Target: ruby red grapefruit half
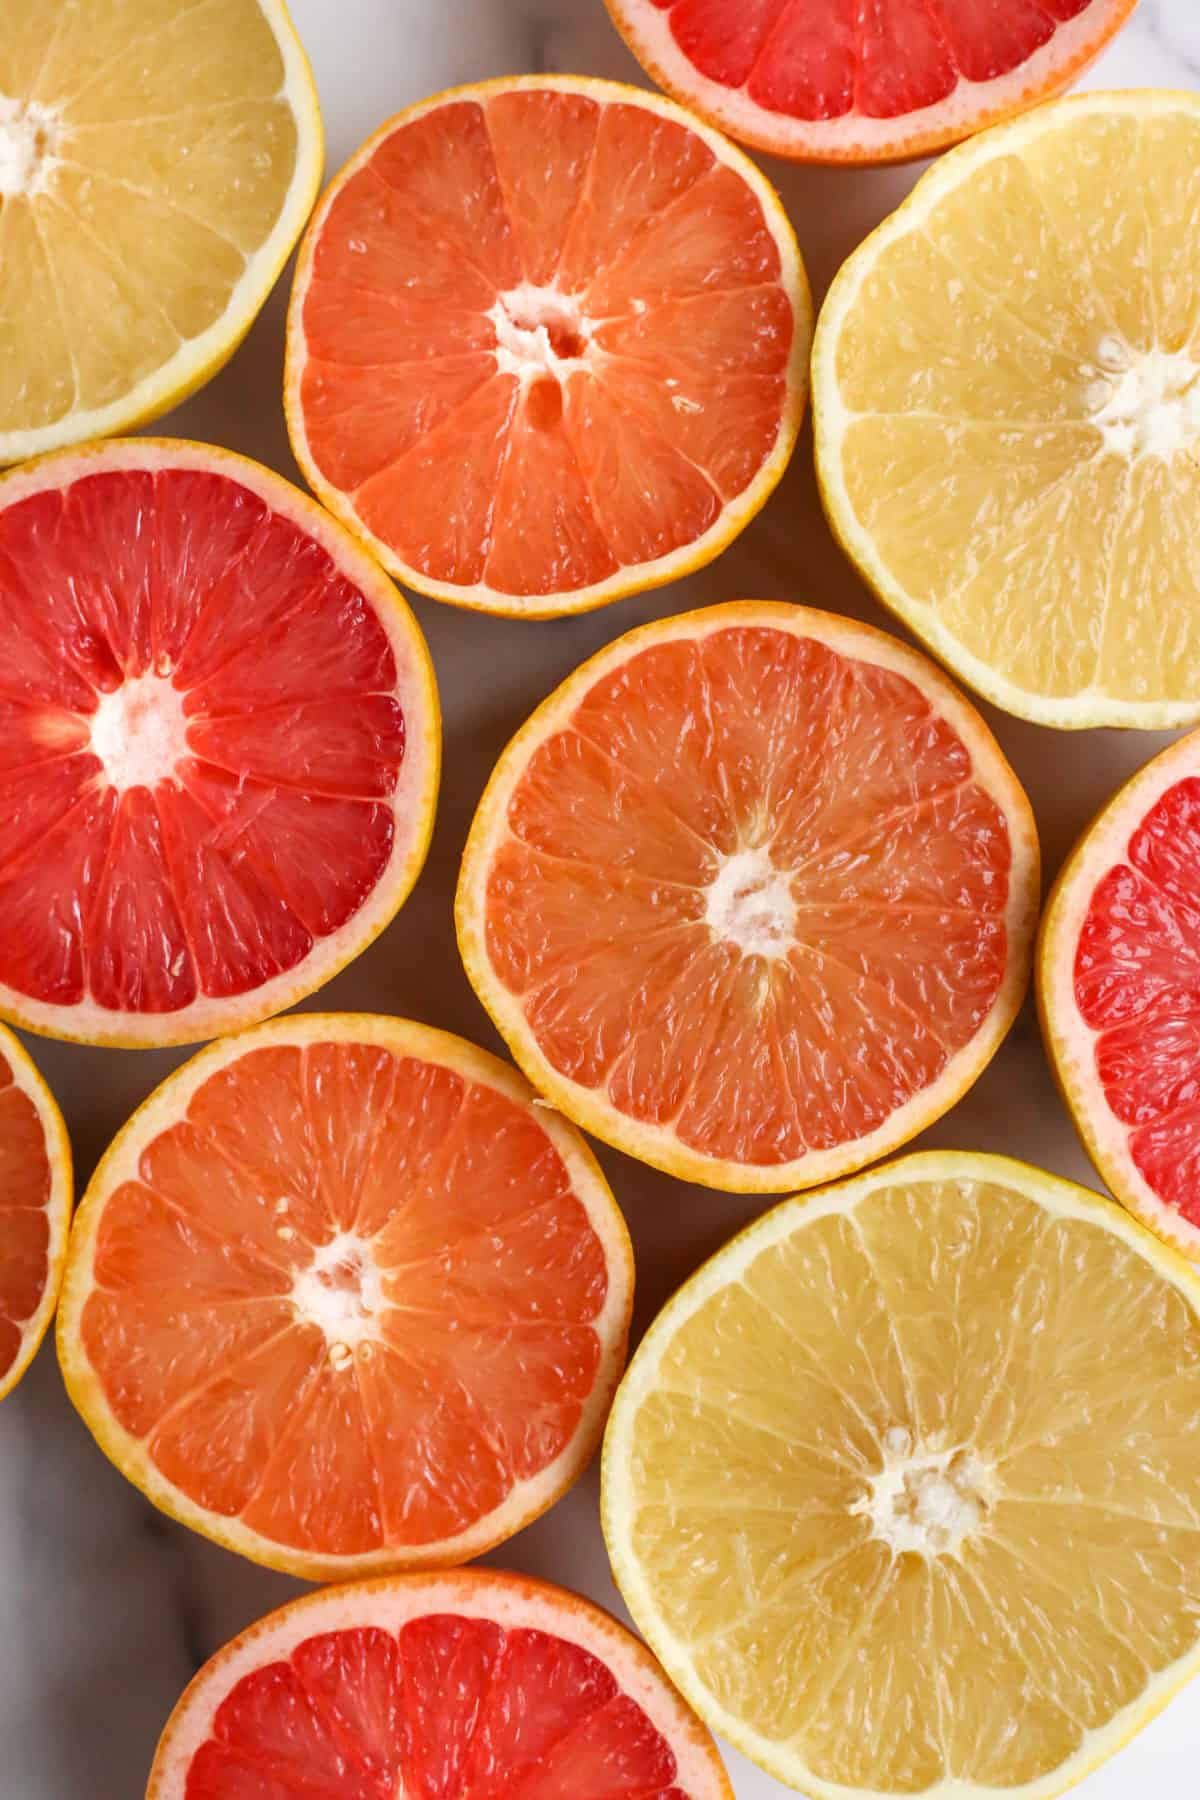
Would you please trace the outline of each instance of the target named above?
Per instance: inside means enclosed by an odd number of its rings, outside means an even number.
[[[634,1274],[627,1230],[600,1170],[580,1138],[505,1064],[451,1035],[385,1016],[300,1014],[214,1044],[159,1086],[116,1139],[92,1178],[73,1229],[58,1325],[59,1357],[70,1394],[106,1454],[163,1510],[232,1550],[314,1580],[466,1560],[503,1540],[551,1505],[580,1474],[596,1446],[624,1359]]]
[[[417,878],[431,832],[438,776],[440,727],[432,665],[415,619],[390,582],[340,527],[285,480],[248,460],[208,446],[137,438],[49,456],[0,480],[0,768],[8,801],[0,825],[0,1013],[36,1032],[99,1043],[148,1046],[209,1038],[287,1007],[331,977],[389,922]]]
[[[1093,60],[1130,15],[1137,0],[869,0],[618,0],[606,0],[614,22],[653,79],[713,124],[759,150],[804,161],[874,163],[928,155],[1062,91]]]
[[[1100,1173],[1116,1197],[1157,1234],[1200,1262],[1200,732],[1192,732],[1151,761],[1124,786],[1094,821],[1064,866],[1047,906],[1037,958],[1037,984],[1048,1053],[1077,1128]]]
[[[542,705],[502,754],[470,830],[457,899],[458,938],[470,980],[532,1082],[571,1118],[606,1141],[671,1173],[727,1190],[778,1192],[848,1173],[903,1143],[953,1105],[986,1065],[1012,1022],[1028,982],[1038,895],[1038,846],[1030,805],[981,717],[927,659],[873,628],[803,607],[745,601],[658,621],[625,635],[582,666]]]
[[[671,103],[640,90],[586,77],[542,76],[488,82],[432,97],[384,124],[332,182],[302,242],[289,316],[285,405],[295,455],[314,491],[403,582],[444,601],[516,617],[582,611],[678,577],[716,557],[766,501],[791,456],[806,396],[812,308],[802,261],[783,207],[759,171],[726,140]]]
[[[64,1268],[72,1194],[72,1158],[67,1132],[58,1106],[27,1052],[13,1034],[0,1026],[0,1400],[13,1389],[32,1361],[53,1315]]]
[[[716,1746],[642,1644],[600,1608],[564,1589],[527,1577],[482,1570],[357,1583],[304,1597],[267,1616],[213,1656],[186,1690],[164,1730],[150,1777],[146,1800],[385,1800],[678,1800],[734,1800]]]

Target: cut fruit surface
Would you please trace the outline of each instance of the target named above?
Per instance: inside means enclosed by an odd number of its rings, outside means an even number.
[[[1114,1194],[1149,1227],[1192,1258],[1200,1260],[1200,733],[1190,734],[1150,762],[1103,809],[1062,869],[1047,908],[1037,959],[1039,1001],[1048,1052],[1075,1124],[1097,1167]]]
[[[1038,844],[1028,801],[981,719],[926,659],[872,628],[800,607],[748,601],[668,619],[631,632],[577,670],[535,714],[502,755],[471,828],[456,905],[460,946],[470,979],[533,1083],[595,1135],[672,1173],[728,1190],[778,1191],[847,1173],[904,1142],[952,1105],[990,1059],[1015,1015],[1027,981],[1038,892]]]
[[[938,1151],[902,1159],[843,1185],[779,1205],[718,1253],[667,1304],[635,1355],[614,1405],[604,1447],[602,1517],[615,1575],[635,1620],[684,1694],[710,1725],[779,1779],[818,1800],[921,1794],[1050,1800],[1120,1748],[1200,1665],[1200,1286],[1189,1266],[1110,1201],[1007,1158]]]
[[[122,0],[63,0],[59,4],[4,7],[0,56],[0,461],[11,462],[66,444],[127,430],[171,408],[216,372],[242,340],[285,263],[317,194],[324,149],[313,79],[282,0]]]
[[[527,1578],[487,1570],[363,1582],[302,1598],[263,1619],[211,1658],[185,1693],[162,1734],[146,1800],[303,1800],[319,1792],[323,1800],[457,1800],[468,1793],[472,1800],[734,1800],[716,1747],[641,1643],[600,1609],[568,1591]]]
[[[416,880],[432,829],[441,745],[433,667],[413,616],[392,585],[342,529],[289,483],[246,459],[206,446],[141,438],[57,454],[0,480],[0,762],[9,802],[0,829],[0,1012],[35,1031],[86,1041],[135,1045],[187,1042],[224,1032],[288,1006],[332,976],[387,925]]]
[[[841,269],[825,302],[813,354],[817,470],[831,526],[878,595],[963,679],[1006,710],[1051,726],[1171,727],[1200,719],[1200,567],[1193,538],[1200,479],[1200,96],[1151,91],[1071,98],[987,134],[943,159]]]
[[[0,1400],[13,1389],[33,1359],[53,1315],[63,1272],[72,1197],[72,1158],[66,1129],[56,1102],[24,1048],[13,1034],[0,1026]]]
[[[925,156],[1034,105],[1061,90],[1090,63],[1130,15],[1137,0],[904,0],[680,0],[607,0],[609,11],[629,46],[655,80],[713,124],[760,150],[804,161],[873,163]]]
[[[534,77],[485,83],[431,98],[387,123],[334,179],[301,246],[289,318],[285,402],[295,455],[314,489],[401,580],[437,598],[488,611],[535,617],[587,609],[677,577],[713,558],[757,512],[781,476],[795,442],[806,393],[812,305],[789,221],[769,185],[741,153],[674,105],[632,88],[584,78]]]
[[[274,1022],[204,1051],[159,1087],[112,1144],[91,1182],[74,1229],[58,1329],[60,1358],[70,1394],[107,1455],[162,1509],[235,1551],[312,1579],[333,1579],[373,1569],[458,1563],[502,1541],[550,1505],[581,1472],[595,1446],[625,1356],[633,1266],[625,1225],[596,1164],[571,1127],[541,1108],[516,1072],[458,1038],[403,1021],[373,1016],[308,1014]]]

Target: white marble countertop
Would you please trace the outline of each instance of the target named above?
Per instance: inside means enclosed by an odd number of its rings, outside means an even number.
[[[0,1409],[0,1786],[5,1800],[140,1800],[158,1730],[197,1664],[234,1632],[299,1589],[299,1584],[245,1564],[159,1517],[108,1465],[71,1412],[48,1344],[20,1389]],[[445,785],[430,864],[413,898],[382,940],[318,996],[320,1007],[359,1007],[414,1016],[488,1043],[496,1041],[462,974],[453,943],[450,901],[465,830],[493,758],[533,705],[584,656],[639,621],[708,602],[750,596],[809,601],[896,629],[867,596],[829,538],[816,497],[807,432],[782,486],[736,547],[687,583],[568,622],[513,624],[417,602],[438,668],[446,716]],[[556,69],[641,80],[598,0],[292,0],[294,16],[313,60],[325,114],[332,170],[387,116],[430,91],[490,75]],[[921,1142],[1011,1152],[1097,1186],[1056,1097],[1030,1008],[978,1087]],[[1144,734],[1057,734],[985,710],[1036,805],[1049,874],[1102,799],[1166,740]],[[606,1151],[601,1157],[633,1230],[639,1261],[639,1327],[685,1274],[757,1210],[757,1204],[686,1187]],[[230,445],[295,476],[280,407],[285,280],[232,364],[165,424],[170,432]],[[819,300],[839,261],[911,186],[918,170],[824,171],[771,166],[793,218]],[[40,1043],[33,1048],[64,1106],[84,1179],[110,1135],[181,1054],[104,1052]],[[1195,0],[1146,0],[1088,77],[1087,86],[1200,86],[1200,7]],[[1085,1787],[1087,1800],[1193,1800],[1200,1761],[1200,1682]],[[595,1473],[548,1515],[489,1560],[569,1583],[616,1607],[598,1528]],[[730,1752],[737,1800],[770,1800],[784,1790]]]

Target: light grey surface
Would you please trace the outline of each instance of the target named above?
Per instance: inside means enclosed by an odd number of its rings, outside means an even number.
[[[111,1468],[74,1418],[48,1345],[18,1392],[0,1408],[0,1793],[8,1800],[139,1800],[159,1727],[199,1659],[301,1585],[242,1563],[160,1518]],[[415,604],[436,661],[446,720],[444,791],[429,866],[403,913],[371,951],[309,1004],[404,1013],[494,1045],[494,1035],[462,976],[453,941],[450,900],[469,818],[496,755],[526,714],[582,657],[642,620],[738,596],[808,601],[896,629],[864,592],[830,539],[817,503],[806,430],[789,474],[759,520],[715,566],[680,585],[573,621],[524,625],[468,615],[422,600]],[[550,69],[641,79],[597,0],[293,0],[293,12],[314,64],[326,121],[330,172],[388,115],[435,89],[495,74]],[[978,1087],[921,1143],[1008,1151],[1097,1186],[1052,1088],[1030,1009]],[[1035,801],[1049,875],[1103,798],[1166,739],[1140,734],[1056,734],[984,710]],[[676,1283],[760,1207],[688,1187],[605,1151],[601,1157],[632,1228],[638,1256],[640,1329]],[[296,478],[279,406],[286,277],[238,355],[211,386],[155,429],[230,445]],[[818,300],[844,254],[906,193],[919,171],[808,171],[770,165],[796,226]],[[184,1053],[100,1052],[34,1041],[33,1050],[65,1107],[83,1180],[120,1122]],[[1195,0],[1147,0],[1090,76],[1087,86],[1200,86],[1200,15]],[[1200,1684],[1085,1787],[1087,1800],[1192,1800],[1200,1758]],[[594,1473],[553,1512],[489,1560],[559,1580],[616,1604],[598,1530]],[[769,1800],[783,1790],[730,1752],[738,1800]]]

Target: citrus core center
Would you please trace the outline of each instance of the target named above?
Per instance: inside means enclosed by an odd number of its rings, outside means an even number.
[[[587,358],[591,347],[591,327],[573,298],[553,288],[524,283],[500,296],[488,314],[497,337],[496,360],[501,373],[513,373],[525,382],[549,375],[562,379]]]
[[[120,791],[139,786],[153,787],[174,775],[178,763],[187,753],[186,726],[182,696],[169,678],[150,673],[128,679],[113,691],[101,695],[98,707],[90,722],[92,751],[102,762],[108,781]]]
[[[0,94],[0,197],[30,196],[45,190],[55,164],[61,133],[58,112],[37,102],[20,100]]]
[[[335,1369],[347,1366],[356,1347],[377,1335],[377,1318],[386,1306],[381,1274],[368,1241],[346,1231],[314,1250],[312,1262],[294,1278],[291,1300],[300,1322],[317,1326],[324,1334],[329,1347],[329,1358]],[[286,1216],[286,1203],[276,1207],[282,1217]]]
[[[1132,460],[1147,456],[1167,458],[1193,446],[1200,437],[1200,365],[1183,351],[1169,352],[1156,349],[1138,353],[1116,336],[1103,339],[1097,354],[1098,373],[1090,385],[1091,420],[1102,432],[1105,448]]]
[[[796,908],[789,874],[774,867],[766,847],[743,850],[723,859],[716,876],[707,889],[705,920],[716,937],[733,945],[744,954],[772,958],[783,957],[795,941]]]
[[[982,1527],[990,1504],[990,1469],[971,1449],[948,1449],[925,1453],[913,1445],[909,1431],[894,1427],[885,1438],[886,1465],[872,1481],[870,1493],[851,1510],[869,1519],[875,1534],[896,1554],[912,1552],[928,1557],[956,1553],[964,1540]]]

